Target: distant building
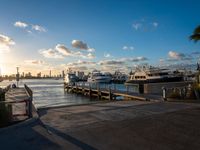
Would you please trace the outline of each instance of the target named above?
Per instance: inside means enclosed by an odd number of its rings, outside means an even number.
[[[65,75],[64,70],[63,69],[62,74],[63,79]]]
[[[41,72],[39,72],[38,74],[37,72],[37,77],[40,78],[41,78]]]
[[[27,78],[32,77],[31,73],[29,72],[25,74],[26,79]]]

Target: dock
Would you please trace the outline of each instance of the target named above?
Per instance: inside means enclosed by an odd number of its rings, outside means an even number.
[[[64,84],[64,89],[65,91],[75,93],[80,94],[91,97],[95,97],[99,99],[111,100],[115,100],[119,97],[122,97],[127,100],[134,100],[151,101],[163,101],[163,99],[162,95],[149,94],[145,93],[142,94],[134,92],[128,91],[129,90],[125,91],[119,90],[114,87],[114,88],[109,87],[105,88],[100,88],[99,86],[93,87],[90,84],[86,86],[87,85],[76,83],[77,84],[73,85]]]
[[[29,118],[32,118],[32,108],[34,107],[32,104],[32,92],[30,88],[26,85],[23,86],[25,87],[21,87],[11,88],[11,86],[8,86],[5,93],[5,101],[0,101],[0,105],[4,108],[7,113],[6,113],[9,117],[9,124],[12,124],[16,122],[23,121]]]

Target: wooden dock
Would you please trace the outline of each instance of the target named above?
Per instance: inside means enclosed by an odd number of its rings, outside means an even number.
[[[32,92],[30,88],[28,86],[24,85],[24,87],[16,88],[10,88],[6,91],[5,96],[5,101],[1,101],[0,104],[5,106],[5,107],[9,112],[9,119],[11,123],[14,122],[18,121],[22,121],[28,118],[31,118],[32,116],[32,106],[33,108],[32,101]]]
[[[85,95],[91,97],[97,97],[98,99],[115,100],[119,97],[123,97],[124,99],[133,100],[153,101],[162,101],[163,99],[161,95],[143,94],[136,93],[127,91],[123,91],[115,89],[107,88],[101,88],[97,87],[95,88],[90,86],[81,85],[77,84],[73,85],[64,84],[64,87],[65,91],[80,94]]]

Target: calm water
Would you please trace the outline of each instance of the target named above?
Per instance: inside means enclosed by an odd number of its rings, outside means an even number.
[[[58,80],[50,79],[23,79],[25,80],[20,80],[19,85],[20,86],[22,87],[25,83],[26,84],[32,89],[33,93],[33,99],[34,103],[37,108],[44,107],[50,107],[55,106],[68,105],[81,104],[90,103],[95,100],[92,100],[89,98],[88,97],[75,94],[68,93],[64,91],[63,86],[63,81],[62,79]],[[117,88],[115,89],[126,90],[125,86],[122,84],[111,84],[109,85],[101,85],[103,88],[104,86],[106,87],[110,86],[112,89]],[[10,84],[16,83],[13,79],[13,81],[4,80],[6,81],[0,82],[0,87],[4,87]]]

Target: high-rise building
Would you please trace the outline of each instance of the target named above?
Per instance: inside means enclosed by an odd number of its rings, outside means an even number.
[[[62,74],[63,79],[65,75],[64,70],[63,69]]]

